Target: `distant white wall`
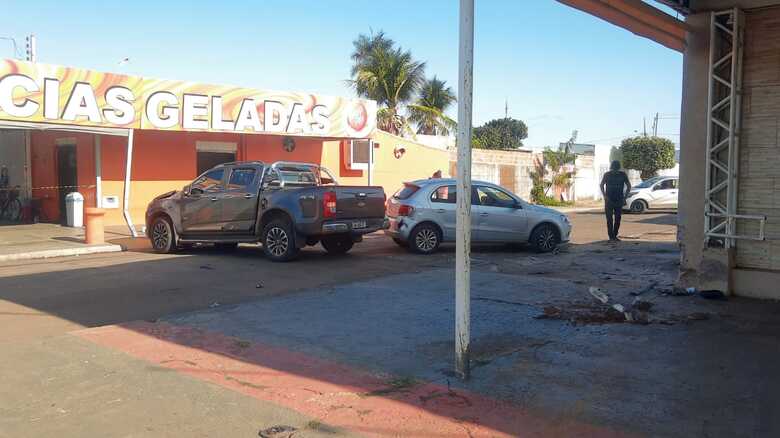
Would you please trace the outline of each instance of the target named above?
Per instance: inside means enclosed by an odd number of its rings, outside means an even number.
[[[417,134],[414,140],[419,143],[432,147],[445,150],[454,149],[455,145],[455,138],[449,136],[427,135]]]

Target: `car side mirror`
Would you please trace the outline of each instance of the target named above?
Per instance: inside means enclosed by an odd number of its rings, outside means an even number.
[[[189,191],[189,195],[202,195],[205,193],[203,189],[196,187],[191,187]]]
[[[515,201],[513,205],[513,208],[516,209],[521,209],[523,208],[521,203],[519,201]]]

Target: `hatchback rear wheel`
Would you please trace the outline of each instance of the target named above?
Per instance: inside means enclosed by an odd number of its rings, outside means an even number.
[[[421,254],[430,254],[435,252],[438,248],[441,242],[441,234],[439,230],[435,225],[428,223],[417,225],[410,235],[409,248],[414,252]]]

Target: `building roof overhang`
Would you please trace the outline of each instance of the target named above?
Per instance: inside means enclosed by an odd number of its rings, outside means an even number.
[[[687,27],[684,22],[640,0],[557,0],[562,3],[597,17],[630,31],[635,34],[652,40],[669,48],[680,52],[684,52]]]

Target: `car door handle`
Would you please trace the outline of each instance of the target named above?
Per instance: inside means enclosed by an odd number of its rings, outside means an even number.
[[[438,213],[444,213],[447,211],[444,209],[436,209],[435,211]]]
[[[244,195],[245,200],[246,199],[250,199],[254,197],[254,195],[249,193],[248,193]]]
[[[483,212],[479,214],[481,215],[479,216],[483,216],[484,217],[489,215],[489,213]]]
[[[218,200],[218,198],[216,197],[212,197],[209,199],[213,202]]]

